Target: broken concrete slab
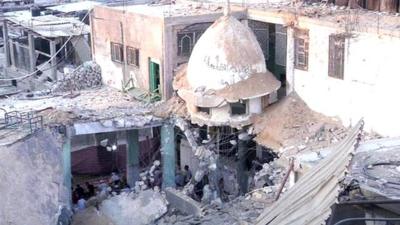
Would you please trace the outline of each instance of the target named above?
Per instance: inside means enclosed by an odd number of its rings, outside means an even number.
[[[197,202],[191,198],[175,189],[171,188],[167,188],[166,190],[165,188],[166,197],[171,207],[175,208],[183,213],[191,215],[199,216],[203,215],[201,205]]]
[[[160,192],[155,191],[151,190],[145,190],[147,191],[142,191],[138,194],[130,193],[124,193],[110,198],[102,202],[100,206],[100,212],[110,219],[115,225],[129,225],[133,224],[138,225],[146,225],[152,223],[163,215],[167,212],[167,202]]]

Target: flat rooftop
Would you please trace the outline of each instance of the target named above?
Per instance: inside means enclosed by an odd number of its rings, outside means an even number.
[[[104,3],[93,1],[79,1],[81,2],[76,2],[63,4],[50,7],[47,7],[47,9],[60,12],[67,13],[79,11],[85,11],[90,10],[96,6],[98,5],[102,5]]]
[[[167,4],[146,4],[136,5],[116,6],[112,7],[120,10],[124,10],[127,12],[131,12],[150,16],[161,17],[174,17],[189,16],[202,15],[222,13],[224,8],[221,5],[205,3],[189,2],[183,2],[185,3]]]
[[[26,29],[30,30],[39,35],[47,38],[62,37],[77,36],[75,35],[90,34],[90,27],[85,24],[76,18],[72,17],[60,17],[52,15],[48,15],[33,17],[29,10],[24,10],[22,11],[18,11],[6,13],[4,14],[7,20],[11,22],[16,26],[20,26]]]
[[[284,23],[295,22],[294,20],[304,21],[308,19],[314,23],[323,23],[333,25],[335,25],[358,32],[377,32],[383,34],[382,31],[387,34],[400,35],[400,13],[393,13],[373,11],[365,9],[350,9],[346,7],[329,4],[320,3],[308,4],[304,4],[300,6],[295,6],[288,3],[269,3],[271,4],[263,3],[247,3],[246,5],[249,9],[249,17],[252,18],[258,17],[264,14],[267,18],[269,16],[272,18],[281,18]]]

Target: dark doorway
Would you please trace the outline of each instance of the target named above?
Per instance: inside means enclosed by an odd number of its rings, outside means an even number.
[[[283,25],[263,22],[253,20],[249,20],[249,26],[255,34],[258,41],[263,51],[267,66],[268,70],[273,73],[276,78],[281,82],[281,87],[278,91],[278,97],[279,99],[286,96],[286,68],[287,46],[287,29]]]

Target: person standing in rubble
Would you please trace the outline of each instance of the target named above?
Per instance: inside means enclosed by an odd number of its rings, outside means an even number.
[[[120,179],[120,177],[114,172],[112,172],[110,180],[110,183],[113,185],[119,185]]]
[[[189,183],[192,177],[192,173],[191,170],[190,170],[188,165],[186,165],[185,164],[184,169],[182,173],[184,180],[184,184],[185,184]]]

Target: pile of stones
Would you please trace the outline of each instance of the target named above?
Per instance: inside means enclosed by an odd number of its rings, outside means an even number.
[[[64,79],[59,81],[52,89],[53,92],[62,92],[82,90],[90,88],[97,87],[102,85],[101,69],[99,65],[92,61],[89,61],[84,63],[73,71],[73,72],[69,74],[65,74]]]

